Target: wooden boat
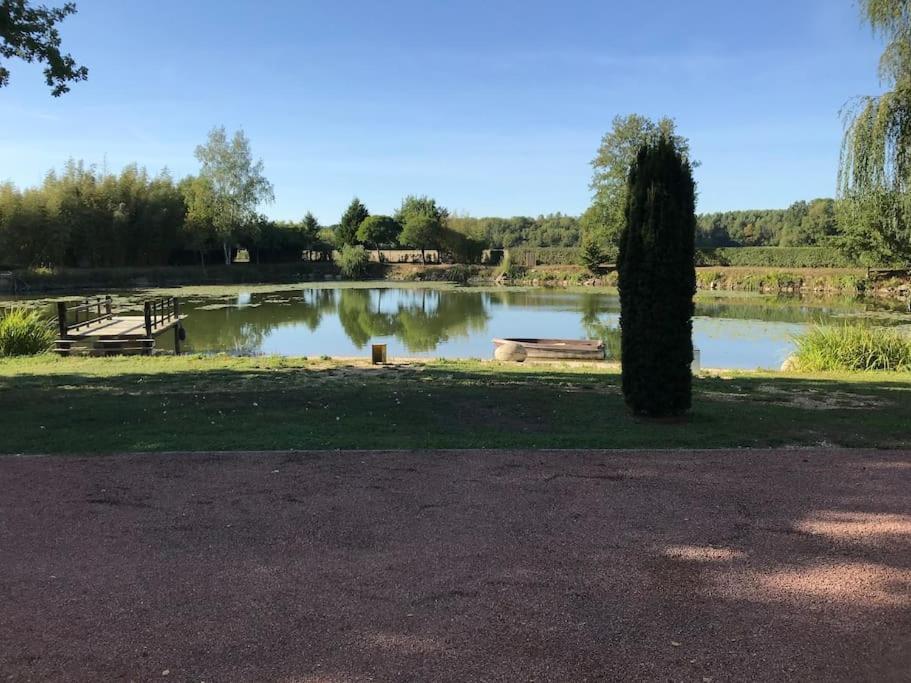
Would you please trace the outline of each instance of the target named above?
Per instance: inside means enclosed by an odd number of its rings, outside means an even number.
[[[604,343],[600,340],[577,340],[530,338],[495,338],[493,341],[495,348],[509,342],[521,345],[526,351],[528,358],[552,359],[603,360],[605,356]]]

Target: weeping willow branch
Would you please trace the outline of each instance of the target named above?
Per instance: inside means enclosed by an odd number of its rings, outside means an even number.
[[[845,236],[845,246],[849,251],[872,260],[892,260],[911,261],[911,0],[859,0],[861,12],[876,34],[885,37],[887,43],[879,64],[880,79],[887,90],[882,95],[857,98],[844,109],[845,130],[841,150],[838,175],[839,217]]]

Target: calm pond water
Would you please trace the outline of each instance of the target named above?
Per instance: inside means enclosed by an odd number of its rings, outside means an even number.
[[[317,356],[367,356],[370,343],[387,343],[390,357],[491,358],[493,337],[604,338],[609,349],[617,349],[619,306],[617,295],[600,291],[405,286],[300,286],[294,289],[249,288],[215,295],[188,288],[180,292],[184,311],[190,315],[185,323],[188,351]],[[902,312],[902,302],[814,301],[758,296],[698,296],[693,341],[701,353],[702,367],[727,368],[777,368],[792,350],[792,337],[812,323],[864,318],[885,325],[911,325],[911,315]],[[169,334],[158,342],[166,348],[171,342]]]
[[[154,296],[179,295],[187,334],[184,349],[189,352],[313,356],[367,356],[371,343],[387,343],[390,357],[490,358],[493,352],[492,337],[604,338],[609,354],[619,349],[619,301],[616,294],[603,290],[488,288],[374,283],[306,284],[291,286],[192,287],[127,292],[114,296],[117,310],[141,314],[143,300]],[[901,326],[911,331],[911,318],[905,302],[843,299],[807,299],[735,293],[698,294],[693,336],[704,368],[778,368],[791,351],[793,336],[813,324],[863,319],[878,325]],[[47,306],[48,315],[53,315],[55,299],[29,297],[31,305]],[[166,332],[158,341],[159,348],[172,348],[173,336]]]

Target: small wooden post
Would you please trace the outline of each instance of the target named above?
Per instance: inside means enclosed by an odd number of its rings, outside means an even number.
[[[144,302],[144,314],[146,337],[151,339],[152,335],[152,306],[151,302]]]
[[[67,310],[66,303],[62,301],[57,303],[58,328],[61,339],[65,339],[67,336]]]
[[[112,314],[112,298],[109,294],[108,296],[107,294],[105,302],[106,314],[109,316],[113,315]]]
[[[181,331],[181,326],[179,312],[179,304],[178,300],[175,296],[173,299],[173,311],[176,322],[174,326],[174,339],[175,355],[181,355],[181,341],[180,337]]]

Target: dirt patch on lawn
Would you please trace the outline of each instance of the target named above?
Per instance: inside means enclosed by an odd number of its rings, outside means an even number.
[[[771,402],[781,405],[810,410],[865,410],[881,408],[891,405],[890,401],[884,398],[875,396],[855,394],[842,391],[820,391],[809,389],[780,388],[770,384],[763,384],[752,388],[749,392],[735,393],[731,392],[701,391],[700,395],[717,401],[740,401]]]

